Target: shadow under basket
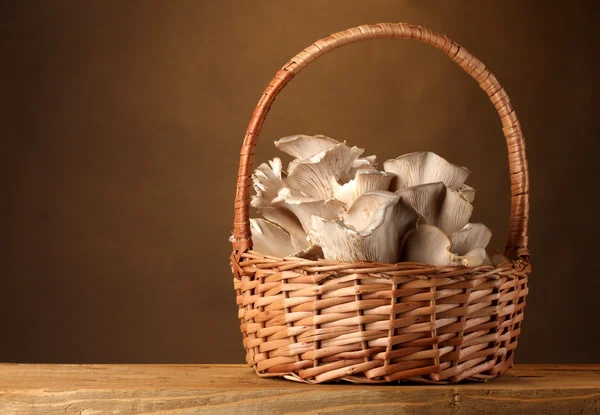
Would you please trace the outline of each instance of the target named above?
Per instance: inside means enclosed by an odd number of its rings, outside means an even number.
[[[266,89],[255,110],[242,146],[236,196],[231,262],[247,363],[261,376],[277,376],[303,382],[318,383],[341,380],[357,383],[380,383],[404,381],[434,383],[454,383],[464,380],[484,381],[500,375],[512,366],[523,319],[530,269],[527,229],[529,209],[529,183],[524,139],[519,122],[506,93],[497,80],[481,62],[449,38],[424,28],[401,23],[382,23],[349,29],[319,40],[298,54],[279,71]],[[253,251],[249,221],[250,196],[254,149],[263,123],[274,99],[287,83],[308,64],[329,51],[357,41],[381,38],[415,39],[434,46],[444,52],[478,82],[498,111],[507,143],[511,180],[511,211],[506,254],[512,261],[498,266],[460,267],[438,267],[415,263],[380,264],[367,262],[357,263],[272,257]]]

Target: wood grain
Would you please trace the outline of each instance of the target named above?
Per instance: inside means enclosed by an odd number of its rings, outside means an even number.
[[[307,385],[281,379],[261,379],[244,365],[42,365],[0,364],[0,413],[5,414],[231,414],[239,415],[252,414],[430,414],[511,413],[552,414],[600,414],[600,365],[517,365],[503,376],[486,383],[471,383],[447,386],[431,385],[363,385],[341,384]]]

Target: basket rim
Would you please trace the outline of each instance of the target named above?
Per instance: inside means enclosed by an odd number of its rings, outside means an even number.
[[[239,280],[239,276],[253,274],[258,271],[266,272],[275,269],[277,273],[300,268],[309,275],[313,273],[322,275],[322,279],[330,277],[335,273],[352,274],[378,274],[383,278],[389,278],[405,276],[420,279],[434,279],[453,278],[461,280],[472,280],[481,278],[517,277],[531,272],[531,265],[528,260],[521,258],[513,259],[509,262],[495,266],[486,264],[473,267],[457,266],[433,266],[428,264],[413,262],[400,262],[393,264],[374,262],[356,262],[352,263],[318,258],[314,260],[295,257],[279,257],[266,255],[253,250],[249,250],[240,255],[240,261],[233,252],[230,259],[235,278]]]

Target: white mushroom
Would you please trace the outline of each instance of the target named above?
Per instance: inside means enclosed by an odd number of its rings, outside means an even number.
[[[486,253],[484,247],[477,247],[463,255],[458,255],[453,252],[450,238],[440,229],[431,225],[419,225],[417,228],[409,232],[405,238],[402,258],[406,261],[423,263],[435,266],[459,266],[472,267],[481,265],[485,261]]]
[[[345,141],[341,143],[335,139],[322,135],[311,136],[302,134],[295,135],[284,137],[279,140],[275,141],[276,147],[282,151],[294,157],[299,162],[307,159],[321,152],[332,148],[339,144],[346,145]],[[376,156],[372,155],[364,158],[359,158],[352,163],[352,175],[358,169],[374,168]],[[295,167],[296,163],[289,166],[292,171]]]
[[[384,164],[384,171],[395,173],[398,177],[394,182],[395,190],[399,190],[405,188],[428,183],[443,182],[448,188],[457,189],[463,185],[470,172],[467,168],[454,165],[435,153],[431,152],[416,152],[403,155],[395,159],[387,160]]]
[[[302,192],[305,196],[323,200],[327,200],[334,197],[334,189],[337,184],[344,184],[353,178],[353,167],[358,158],[365,150],[355,147],[348,147],[344,143],[340,143],[329,149],[324,150],[304,160],[295,160],[291,162],[288,169],[287,186],[297,191]]]
[[[253,217],[250,221],[253,245],[253,250],[264,255],[274,256],[282,258],[292,256],[311,259],[323,258],[322,249],[318,246],[307,244],[304,248],[299,250],[295,245],[293,239],[287,231],[277,224],[261,218],[253,219]]]
[[[368,261],[388,263],[395,263],[400,259],[401,245],[404,234],[410,229],[414,228],[418,220],[418,214],[398,196],[390,192],[374,192],[365,194],[358,198],[346,217],[346,223],[339,220],[327,220],[317,216],[312,216],[312,228],[308,235],[312,241],[322,247],[325,258],[345,262]]]
[[[295,256],[301,258],[308,259],[312,260],[323,259],[324,257],[323,251],[321,247],[317,245],[310,245],[309,247],[302,251],[294,255]]]
[[[394,192],[400,196],[416,210],[421,217],[421,222],[437,225],[439,216],[446,197],[446,188],[444,184],[440,182],[420,185],[402,189]]]
[[[254,188],[256,194],[252,196],[251,203],[252,206],[260,209],[263,208],[270,208],[272,200],[276,197],[279,190],[285,185],[284,181],[285,177],[282,171],[282,166],[281,159],[275,158],[268,163],[263,163],[256,169],[252,176]]]
[[[322,135],[311,136],[299,134],[282,138],[275,142],[276,147],[294,158],[285,174],[279,157],[260,165],[252,176],[255,193],[250,202],[265,219],[250,219],[254,249],[263,254],[279,257],[295,256],[314,259],[321,258],[347,262],[366,261],[393,263],[403,260],[425,263],[437,266],[478,266],[482,264],[496,266],[509,260],[496,251],[486,250],[492,232],[481,223],[468,224],[476,191],[464,183],[471,172],[466,168],[458,166],[431,152],[410,153],[385,162],[383,172],[375,169],[375,156],[361,157],[364,150]]]
[[[459,255],[464,255],[468,252],[478,247],[487,247],[492,235],[491,230],[481,223],[469,223],[460,230],[450,234],[448,236],[452,244],[452,252]]]
[[[369,226],[373,219],[379,207],[387,203],[395,203],[397,196],[388,191],[373,191],[361,195],[351,206],[343,216],[344,223],[349,227],[355,230],[362,230]]]
[[[473,211],[473,207],[458,191],[448,188],[446,190],[446,196],[438,217],[437,223],[442,230],[447,233],[452,233],[462,228],[469,220]]]
[[[459,193],[470,203],[472,204],[474,202],[476,191],[475,189],[465,184],[462,185],[462,186],[458,188]]]
[[[289,233],[294,250],[298,252],[309,248],[309,242],[307,236],[307,234],[297,216],[290,210],[283,206],[278,206],[271,209],[265,209],[261,212],[263,217],[281,227]]]
[[[363,158],[359,158],[353,162],[351,172],[351,176],[354,176],[358,170],[376,170],[375,166],[376,162],[376,155],[372,155]]]
[[[335,199],[323,200],[301,196],[294,196],[289,188],[282,188],[273,202],[284,207],[293,213],[298,219],[305,232],[308,232],[311,226],[311,216],[316,215],[329,220],[336,219],[344,212],[345,208],[344,203]]]
[[[273,223],[267,220],[258,218],[259,219],[250,219],[253,246],[253,250],[265,255],[280,257],[290,256],[297,252],[292,243],[290,235],[287,231],[280,226]]]
[[[356,171],[355,178],[342,185],[338,185],[334,187],[334,193],[335,199],[339,200],[346,204],[346,206],[351,206],[358,197],[368,192],[381,190],[388,191],[390,186],[391,181],[395,176],[391,173],[383,172],[372,169],[360,169]]]
[[[301,160],[307,159],[322,151],[330,149],[340,143],[336,140],[322,135],[311,136],[300,134],[281,138],[280,140],[275,141],[275,146],[280,150],[290,155],[296,159]]]
[[[489,248],[486,248],[486,258],[484,262],[486,265],[490,265],[496,267],[502,264],[511,262],[510,259],[500,252]]]
[[[425,220],[427,224],[436,226],[448,234],[459,230],[467,224],[471,215],[474,207],[463,197],[459,191],[447,188],[441,181],[437,183],[429,183],[406,188],[396,191],[405,201],[415,208],[415,209]]]

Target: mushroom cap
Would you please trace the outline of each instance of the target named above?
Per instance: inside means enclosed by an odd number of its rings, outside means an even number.
[[[284,206],[277,206],[270,209],[264,209],[261,213],[264,218],[273,223],[281,227],[288,232],[291,239],[292,245],[295,251],[302,251],[308,248],[310,244],[309,244],[306,232],[297,216],[291,211]]]
[[[452,252],[452,246],[450,238],[440,229],[431,225],[423,224],[408,233],[405,238],[402,255],[403,259],[410,262],[417,262],[437,266],[459,266],[472,267],[481,265],[484,261],[486,256],[484,247],[477,247],[468,252],[463,255],[458,255]]]
[[[501,252],[486,247],[486,258],[484,262],[486,265],[490,265],[496,267],[502,264],[507,263],[511,263],[511,260]]]
[[[294,196],[289,188],[282,188],[273,202],[284,207],[293,213],[298,219],[305,232],[309,231],[312,224],[311,219],[312,215],[317,215],[329,220],[339,218],[345,209],[344,203],[338,200],[334,199],[325,200],[312,198],[303,196]]]
[[[349,211],[345,223],[339,220],[327,220],[318,216],[312,216],[312,228],[308,235],[311,240],[322,247],[325,258],[345,262],[367,261],[387,263],[399,262],[404,234],[410,229],[415,227],[418,221],[418,214],[398,196],[390,192],[378,192],[374,195],[371,191],[358,198]],[[370,220],[365,220],[371,213]]]
[[[458,166],[451,163],[442,157],[432,152],[416,152],[403,155],[395,159],[387,160],[384,164],[384,170],[398,175],[393,184],[394,190],[398,190],[409,187],[430,183],[443,182],[448,188],[457,189],[463,185],[470,172],[467,168]]]
[[[256,168],[252,176],[253,184],[256,194],[251,197],[251,206],[261,209],[270,207],[272,200],[276,197],[278,192],[285,184],[285,176],[282,170],[282,164],[281,159],[277,157],[267,163],[263,163]]]
[[[259,218],[255,219],[251,218],[250,223],[253,245],[253,249],[261,254],[279,257],[284,257],[293,255],[296,251],[292,243],[290,235],[287,231],[280,226],[273,223],[265,219]]]
[[[388,191],[392,180],[394,176],[393,174],[372,169],[358,169],[353,179],[342,185],[334,186],[334,197],[338,200],[342,201],[346,206],[350,206],[362,195],[368,192],[381,190]]]
[[[491,230],[482,223],[469,223],[461,229],[448,235],[449,238],[452,244],[452,252],[459,255],[465,255],[469,252],[478,247],[486,248],[489,243],[492,236]]]
[[[304,250],[297,253],[294,256],[301,258],[312,260],[323,259],[324,257],[323,251],[321,247],[317,245],[310,245],[309,247]]]
[[[354,161],[352,165],[352,169],[350,173],[350,177],[351,176],[355,175],[358,170],[370,170],[377,171],[376,166],[376,158],[375,154],[370,156],[362,157]]]
[[[474,201],[476,193],[476,189],[472,188],[472,187],[465,184],[462,185],[462,186],[457,189],[462,196],[470,203],[472,204]]]
[[[365,230],[370,226],[382,226],[379,222],[381,216],[375,216],[376,214],[381,215],[385,210],[382,206],[392,205],[398,202],[398,196],[391,192],[387,191],[374,191],[363,194],[355,201],[344,215],[344,223],[354,230],[361,231]]]
[[[292,256],[311,259],[323,258],[322,250],[319,246],[307,244],[303,249],[299,250],[293,242],[293,239],[287,231],[278,225],[265,219],[259,218],[251,218],[250,221],[253,244],[253,250],[265,255],[283,258]]]
[[[435,183],[428,183],[402,189],[395,192],[411,205],[421,216],[425,223],[436,226],[449,234],[457,231],[464,227],[468,222],[473,210],[473,206],[457,191],[449,188],[441,182]]]
[[[291,162],[288,169],[287,186],[302,193],[303,195],[317,199],[327,200],[334,197],[334,190],[337,186],[345,183],[352,179],[356,170],[354,166],[364,150],[356,147],[348,147],[345,143],[340,143],[331,148],[322,151],[306,159],[300,160],[295,160]]]
[[[280,150],[290,155],[296,159],[301,160],[307,159],[322,151],[330,149],[341,143],[331,138],[321,135],[312,136],[301,134],[297,134],[284,137],[276,141],[275,142],[275,146]]]

